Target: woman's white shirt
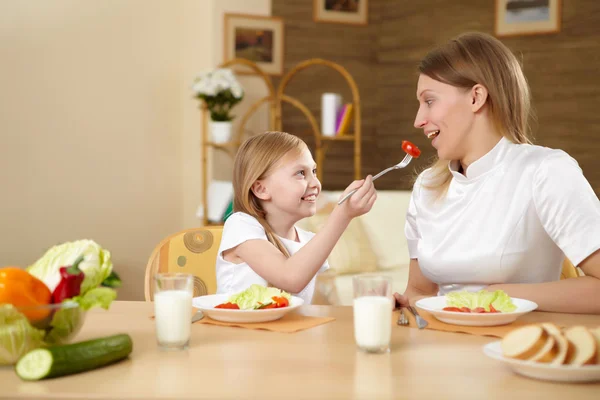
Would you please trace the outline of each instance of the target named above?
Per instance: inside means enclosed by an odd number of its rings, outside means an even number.
[[[559,280],[565,254],[575,266],[600,248],[600,202],[574,159],[565,152],[534,145],[514,144],[504,137],[491,151],[468,167],[465,176],[457,171],[458,162],[450,162],[452,177],[446,196],[437,202],[433,191],[422,186],[431,170],[424,171],[415,183],[407,215],[405,230],[411,259],[418,259],[422,274],[439,285],[439,294],[460,290],[479,290],[491,284],[506,283],[535,283]]]
[[[246,241],[256,239],[268,241],[264,228],[257,219],[245,213],[236,212],[227,219],[224,225],[223,232],[216,263],[217,294],[233,294],[247,289],[250,285],[255,284],[266,286],[268,282],[260,276],[246,263],[235,264],[223,259],[223,252],[239,245]],[[316,234],[295,227],[299,242],[279,237],[291,256],[295,253],[313,238]],[[303,299],[307,305],[311,303],[315,288],[316,274],[305,288],[294,295]],[[320,269],[318,273],[326,271],[329,267],[327,260]]]

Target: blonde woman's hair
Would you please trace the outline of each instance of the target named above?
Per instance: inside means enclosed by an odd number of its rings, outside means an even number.
[[[265,230],[268,241],[277,247],[287,258],[291,256],[266,220],[266,214],[259,200],[252,190],[252,185],[258,180],[265,179],[282,158],[289,153],[300,155],[307,147],[305,143],[297,137],[287,133],[274,131],[254,136],[246,140],[239,149],[235,157],[233,175],[234,201],[233,207],[235,212],[243,212],[256,218]]]
[[[496,129],[505,137],[514,143],[531,143],[529,122],[533,115],[531,108],[529,87],[518,60],[512,52],[501,42],[488,34],[480,33],[465,33],[428,53],[418,65],[419,72],[433,79],[468,91],[476,84],[482,84],[488,91],[487,103]],[[448,160],[436,159],[431,166],[431,170],[422,186],[435,190],[440,198],[445,194],[451,180],[451,173],[448,168]]]

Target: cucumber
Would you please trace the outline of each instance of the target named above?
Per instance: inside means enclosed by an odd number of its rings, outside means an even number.
[[[19,359],[15,367],[16,373],[21,379],[31,381],[74,374],[94,369],[116,362],[127,357],[132,351],[133,346],[131,337],[125,333],[76,343],[35,349],[27,353]]]

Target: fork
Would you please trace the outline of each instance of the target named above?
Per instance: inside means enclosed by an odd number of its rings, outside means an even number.
[[[399,163],[380,172],[372,178],[372,181],[374,181],[388,172],[393,170],[405,168],[410,162],[412,160],[412,156],[408,154],[407,153],[403,160]],[[357,191],[359,189],[354,189],[354,190],[345,195],[338,203],[339,206],[341,204]]]
[[[417,325],[419,329],[424,329],[428,324],[428,322],[420,316],[415,307],[409,305],[407,308],[408,308],[415,317]]]
[[[397,322],[398,325],[405,326],[409,324],[409,323],[408,319],[404,313],[404,309],[402,307],[400,310],[400,314],[398,319]]]

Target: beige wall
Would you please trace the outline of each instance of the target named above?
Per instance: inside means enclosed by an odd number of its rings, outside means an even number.
[[[2,59],[0,78],[0,136],[1,142],[0,173],[3,195],[0,200],[0,265],[28,266],[51,245],[82,238],[93,239],[112,252],[114,264],[124,281],[119,299],[143,299],[143,272],[149,254],[162,237],[188,226],[199,225],[195,215],[200,199],[200,116],[189,87],[197,71],[217,65],[220,19],[225,4],[231,11],[241,12],[248,7],[270,12],[270,0],[188,0],[174,1],[152,0],[67,0],[37,1],[3,0],[0,4],[0,52]]]
[[[271,15],[271,0],[220,0],[215,3],[214,30],[217,34],[214,41],[215,46],[213,52],[215,60],[219,63],[223,62],[224,50],[223,29],[225,13],[234,13],[266,16]],[[238,79],[244,88],[245,92],[244,100],[235,107],[233,114],[239,116],[244,114],[254,102],[267,95],[268,91],[263,80],[254,76],[244,75],[238,75]],[[212,176],[216,179],[229,180],[232,174],[232,158],[220,151],[211,152],[213,159],[213,170]],[[251,135],[266,131],[269,126],[267,106],[263,105],[259,111],[251,117],[244,129],[244,135]],[[234,129],[239,130],[239,119],[234,121]]]

